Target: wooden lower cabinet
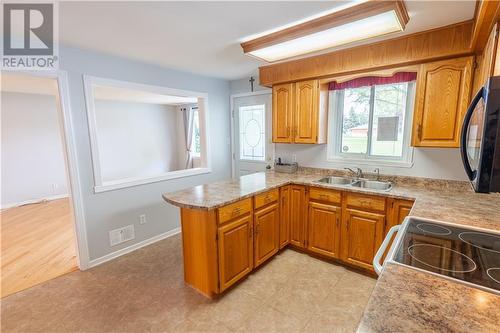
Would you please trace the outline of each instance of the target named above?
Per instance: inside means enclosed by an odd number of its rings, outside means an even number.
[[[280,243],[279,242],[280,214],[279,212],[280,208],[277,202],[266,207],[256,210],[254,216],[254,259],[255,267],[257,267],[278,252]]]
[[[306,222],[307,216],[306,212],[307,208],[306,191],[305,186],[295,185],[291,185],[290,188],[290,243],[298,247],[305,248],[305,242]]]
[[[392,206],[391,212],[389,212],[389,216],[386,227],[385,234],[389,231],[391,227],[395,225],[402,224],[404,220],[409,214],[414,202],[409,200],[394,200],[391,206]]]
[[[309,251],[330,257],[337,258],[339,257],[340,234],[340,227],[341,207],[328,204],[313,202],[309,202],[308,227],[307,248]]]
[[[369,212],[348,208],[343,213],[343,222],[341,240],[341,244],[342,250],[341,259],[348,263],[368,270],[373,271],[373,267],[372,262],[376,252],[384,238],[385,214]]]
[[[219,284],[220,292],[222,292],[250,272],[253,268],[253,226],[252,215],[246,215],[224,225],[218,229],[219,276]]]
[[[394,225],[402,224],[404,220],[409,214],[413,205],[414,201],[408,200],[404,200],[388,199],[390,206],[387,212],[387,218],[384,235],[384,237]],[[392,236],[390,243],[387,247],[382,257],[381,261],[384,261],[389,251],[393,241],[396,236],[396,234]]]
[[[212,210],[181,208],[184,269],[184,278],[187,283],[208,297],[212,297],[223,292],[273,256],[282,248],[289,244],[304,249],[308,252],[340,260],[348,264],[373,272],[372,260],[390,226],[401,223],[409,212],[413,203],[409,200],[401,200],[311,187],[308,194],[304,185],[287,185],[278,190],[273,190]]]
[[[291,212],[290,199],[291,190],[289,185],[283,186],[280,190],[280,221],[279,244],[279,249],[283,248],[290,243],[290,216]]]

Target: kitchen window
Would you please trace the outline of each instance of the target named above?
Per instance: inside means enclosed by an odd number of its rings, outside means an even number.
[[[334,161],[355,162],[365,164],[411,166],[412,160],[412,150],[409,145],[411,128],[411,116],[413,107],[416,73],[398,73],[391,77],[365,77],[341,83],[334,82],[330,84],[329,129],[328,159]]]

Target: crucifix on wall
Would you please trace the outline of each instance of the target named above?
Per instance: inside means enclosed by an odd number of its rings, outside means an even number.
[[[251,87],[251,92],[255,91],[254,90],[254,82],[255,80],[252,75],[251,78],[249,80]]]

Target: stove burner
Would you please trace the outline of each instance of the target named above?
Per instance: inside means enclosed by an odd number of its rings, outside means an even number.
[[[427,233],[439,235],[450,235],[452,231],[445,227],[433,224],[427,223],[421,223],[416,226],[416,227],[425,233]]]
[[[491,279],[500,284],[500,268],[491,268],[487,269],[487,274]]]
[[[482,249],[493,252],[500,253],[500,236],[478,232],[463,232],[459,234],[459,238],[466,243],[480,249]]]
[[[468,273],[474,271],[477,267],[474,261],[466,255],[452,249],[441,246],[430,244],[423,244],[420,243],[409,246],[407,250],[409,255],[418,262],[429,267],[431,267],[440,271],[444,271],[456,273]],[[442,264],[443,261],[449,261],[450,263],[447,267],[455,267],[455,269],[449,269],[445,267],[436,266],[430,263]]]

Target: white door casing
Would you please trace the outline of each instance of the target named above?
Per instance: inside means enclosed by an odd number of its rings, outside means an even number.
[[[243,175],[267,170],[266,167],[271,166],[274,159],[274,145],[272,142],[272,96],[271,91],[259,91],[257,92],[233,95],[231,97],[231,120],[232,164],[232,177],[236,178]]]

